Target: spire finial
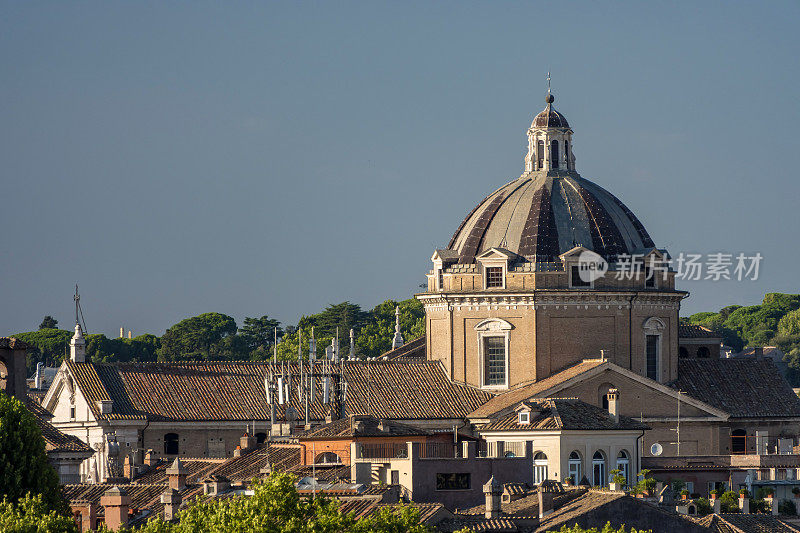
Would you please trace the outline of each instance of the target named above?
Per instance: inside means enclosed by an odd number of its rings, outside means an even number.
[[[73,297],[75,304],[75,323],[79,325],[79,307],[80,297],[78,289],[78,285],[76,282],[75,289],[75,294]]]
[[[547,78],[547,92],[546,101],[549,105],[550,104],[554,101],[554,97],[551,93],[551,79],[550,72],[548,69]]]
[[[404,344],[404,340],[401,332],[400,325],[400,313],[399,306],[396,306],[395,315],[396,320],[395,329],[395,334],[393,339],[392,348],[393,349],[399,348]]]

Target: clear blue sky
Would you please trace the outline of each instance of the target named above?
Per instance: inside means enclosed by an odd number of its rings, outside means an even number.
[[[403,299],[420,290],[433,248],[443,247],[466,213],[489,192],[522,173],[527,126],[543,105],[546,72],[551,69],[556,105],[572,124],[578,172],[615,193],[638,215],[658,245],[675,252],[760,252],[765,256],[759,282],[688,282],[680,285],[692,294],[683,311],[714,310],[729,303],[755,303],[768,291],[798,292],[798,165],[800,2],[787,2],[211,2],[1,2],[0,7],[0,162],[3,195],[0,335],[35,329],[45,313],[70,326],[73,284],[80,283],[88,330],[116,335],[119,327],[158,334],[180,319],[212,310],[236,317],[270,315],[289,323],[328,304],[350,299],[368,309],[386,298]]]

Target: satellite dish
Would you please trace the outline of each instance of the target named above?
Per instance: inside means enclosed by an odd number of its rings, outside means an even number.
[[[651,450],[651,455],[656,456],[660,456],[663,452],[663,448],[661,444],[659,443],[654,443],[651,447],[650,452]]]

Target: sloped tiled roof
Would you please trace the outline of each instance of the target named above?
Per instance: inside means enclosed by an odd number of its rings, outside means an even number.
[[[717,339],[721,341],[721,336],[710,329],[700,325],[692,324],[681,324],[679,327],[679,339],[688,338],[700,338]]]
[[[45,441],[45,448],[47,452],[80,452],[90,455],[94,452],[91,447],[77,437],[63,433],[48,422],[54,415],[45,409],[35,399],[29,399],[25,404],[26,408],[32,413]]]
[[[310,439],[346,438],[367,437],[406,436],[424,436],[430,434],[429,432],[418,428],[392,421],[384,421],[369,415],[352,415],[311,429],[298,436],[301,440]],[[379,428],[380,423],[384,424],[384,429]]]
[[[533,400],[526,402],[535,409],[531,412],[531,419],[529,424],[519,424],[516,411],[504,416],[481,427],[481,431],[496,430],[517,430],[522,431],[559,429],[564,430],[642,430],[650,428],[626,416],[619,416],[619,422],[615,422],[606,410],[574,398],[550,398]]]
[[[712,514],[696,520],[697,523],[707,528],[711,533],[795,533],[800,532],[800,528],[789,524],[772,515],[760,514]]]
[[[539,381],[510,390],[491,399],[469,414],[468,418],[485,418],[516,405],[562,382],[584,373],[606,362],[600,359],[587,359]]]
[[[88,402],[95,417],[115,420],[140,419],[159,421],[241,420],[246,421],[270,419],[270,413],[264,390],[264,378],[271,364],[259,362],[136,363],[98,364],[67,361],[67,365]],[[492,395],[470,387],[449,382],[439,361],[399,362],[390,361],[362,362],[343,363],[344,377],[347,384],[346,415],[368,413],[386,419],[443,419],[463,417],[489,399]],[[322,401],[322,384],[316,387],[314,400],[310,406],[312,419],[324,419],[328,408]],[[299,381],[299,365],[290,362],[287,366],[292,372],[292,405],[297,413],[304,412],[295,392]],[[113,411],[101,416],[97,403],[101,400],[113,400]],[[286,405],[277,405],[277,420],[284,420]]]
[[[424,335],[416,339],[406,343],[402,346],[384,353],[381,357],[390,360],[426,360],[426,336]]]
[[[734,359],[678,359],[678,379],[669,384],[672,388],[678,389],[697,399],[714,406],[728,413],[733,417],[745,418],[754,417],[764,418],[775,417],[800,417],[800,400],[771,361],[742,358]]]
[[[294,475],[299,478],[310,477],[314,477],[320,482],[330,482],[349,481],[351,476],[351,470],[349,465],[297,465],[286,470],[286,472]]]

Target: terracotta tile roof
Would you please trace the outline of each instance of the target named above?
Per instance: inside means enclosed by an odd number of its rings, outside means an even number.
[[[398,348],[389,351],[382,354],[381,358],[385,358],[388,360],[426,360],[426,337],[424,334],[423,336],[409,342]]]
[[[181,463],[188,473],[187,478],[187,483],[191,484],[195,484],[199,483],[223,464],[227,461],[225,459],[185,458],[181,458]],[[164,461],[155,466],[154,468],[140,475],[132,480],[132,484],[140,485],[163,484],[168,483],[168,477],[166,473],[167,468],[171,465],[171,461]]]
[[[799,527],[791,525],[775,516],[763,514],[749,514],[745,515],[739,514],[713,514],[696,520],[697,523],[707,528],[711,533],[796,533],[800,531]]]
[[[151,363],[94,364],[68,361],[67,365],[88,402],[95,417],[114,420],[145,419],[156,421],[243,420],[267,420],[271,417],[264,390],[264,376],[271,364],[260,362]],[[381,418],[405,420],[461,418],[490,398],[489,394],[448,380],[439,361],[407,362],[379,361],[375,362],[347,362],[343,364],[344,378],[347,383],[346,415],[370,413]],[[316,387],[315,398],[311,406],[311,419],[324,420],[327,406],[322,403],[322,385]],[[303,411],[295,393],[299,380],[299,366],[291,362],[288,366],[292,371],[292,404],[297,414]],[[113,411],[102,416],[97,405],[98,400],[113,400]],[[277,418],[283,421],[286,405],[277,405]]]
[[[679,339],[684,338],[699,338],[718,339],[721,343],[722,337],[712,330],[703,326],[694,324],[680,324],[678,333]]]
[[[398,504],[381,503],[380,497],[360,497],[344,499],[340,501],[340,510],[344,513],[353,513],[355,518],[360,519],[386,508],[396,508]],[[424,525],[439,512],[443,510],[444,506],[439,503],[417,503],[411,502],[409,505],[420,510],[420,523]]]
[[[533,400],[526,402],[532,407],[530,424],[519,424],[516,411],[505,415],[481,427],[481,431],[500,430],[517,430],[521,431],[542,430],[643,430],[651,428],[628,417],[620,416],[616,423],[606,410],[574,398],[549,398]]]
[[[160,504],[160,496],[167,488],[168,484],[126,484],[122,485],[108,484],[72,484],[62,486],[61,490],[66,500],[71,503],[78,502],[90,502],[98,505],[98,514],[103,516],[104,510],[100,503],[102,496],[110,489],[116,486],[125,490],[131,498],[130,509],[135,510],[152,509],[155,504]],[[202,491],[202,487],[185,487],[180,493],[184,501]]]
[[[669,384],[672,388],[678,389],[697,399],[714,406],[728,413],[733,417],[743,418],[758,417],[800,417],[800,400],[771,361],[747,358],[735,359],[678,359],[678,379]]]
[[[50,412],[45,409],[35,399],[29,399],[25,404],[26,408],[32,413],[45,441],[45,447],[47,452],[80,452],[90,455],[94,453],[91,447],[77,437],[65,434],[49,423],[53,416]]]
[[[471,418],[487,418],[494,414],[510,408],[562,382],[577,376],[607,362],[600,359],[587,359],[539,381],[516,388],[496,396],[473,411],[467,416]]]
[[[313,428],[299,435],[299,440],[313,440],[335,438],[379,437],[396,436],[428,436],[430,432],[404,424],[387,420],[381,420],[369,415],[350,415],[350,416]],[[384,425],[383,429],[379,428],[380,423]]]
[[[314,477],[319,482],[329,482],[350,481],[351,470],[349,465],[298,465],[285,470],[299,478],[310,477]]]
[[[13,337],[0,337],[0,349],[23,350],[28,349],[29,345],[22,341]]]

